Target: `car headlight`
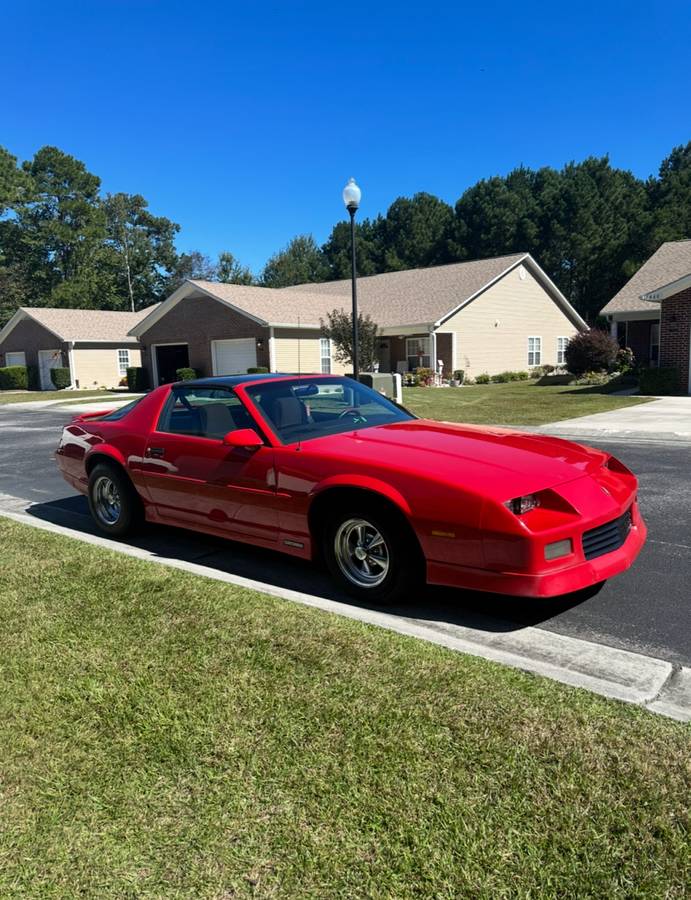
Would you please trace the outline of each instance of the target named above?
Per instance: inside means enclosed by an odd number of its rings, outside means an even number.
[[[516,515],[523,515],[535,508],[540,506],[540,500],[538,496],[534,494],[529,494],[505,502],[505,506]]]

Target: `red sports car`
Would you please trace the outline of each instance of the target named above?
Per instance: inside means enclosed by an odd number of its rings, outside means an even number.
[[[637,502],[637,479],[620,461],[606,453],[547,436],[419,419],[371,389],[348,378],[325,375],[250,375],[209,378],[163,386],[118,410],[78,416],[64,430],[56,455],[64,479],[86,495],[98,528],[110,535],[123,536],[142,519],[201,531],[311,559],[322,555],[339,583],[357,597],[381,602],[410,593],[416,581],[524,596],[555,596],[596,584],[630,567],[647,535]]]

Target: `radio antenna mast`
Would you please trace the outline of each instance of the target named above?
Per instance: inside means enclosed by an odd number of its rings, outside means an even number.
[[[298,378],[302,377],[301,376],[301,332],[300,319],[300,315],[298,312]]]

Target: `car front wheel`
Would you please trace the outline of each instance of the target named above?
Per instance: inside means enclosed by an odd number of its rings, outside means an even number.
[[[106,464],[97,464],[89,476],[88,500],[91,513],[99,529],[110,536],[121,537],[132,531],[139,524],[141,517],[141,502],[127,475],[116,467]]]
[[[403,599],[404,595],[411,596],[421,581],[420,553],[407,524],[385,510],[375,508],[361,511],[343,511],[332,516],[324,533],[324,555],[332,575],[347,592],[361,600],[391,603]]]

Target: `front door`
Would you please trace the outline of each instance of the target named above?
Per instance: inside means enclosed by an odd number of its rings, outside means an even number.
[[[51,369],[62,367],[62,355],[60,350],[40,350],[38,353],[40,385],[42,390],[46,391],[55,389],[51,375]]]
[[[160,517],[180,526],[226,533],[231,537],[246,538],[271,543],[277,541],[278,523],[275,486],[274,451],[268,446],[252,449],[228,447],[222,440],[228,432],[240,428],[256,428],[254,421],[238,397],[228,388],[200,388],[180,386],[172,390],[155,429],[149,434],[142,469],[145,488]]]
[[[187,344],[172,344],[170,345],[159,345],[155,347],[157,376],[158,380],[157,385],[172,383],[178,381],[177,369],[189,367],[189,353]]]

